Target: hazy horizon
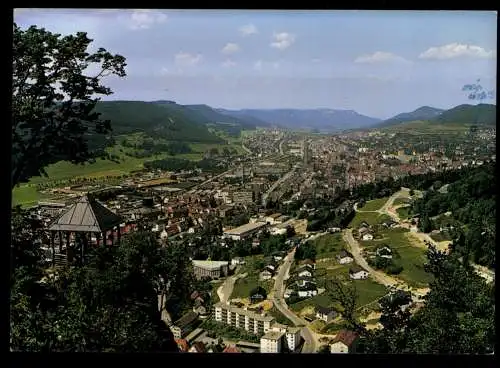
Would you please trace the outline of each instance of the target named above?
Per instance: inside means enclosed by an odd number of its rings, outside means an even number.
[[[497,14],[490,11],[432,11],[303,11],[143,10],[15,9],[14,21],[23,28],[36,25],[58,33],[67,34],[83,31],[88,33],[94,47],[102,47],[127,57],[127,78],[110,78],[105,81],[115,93],[105,100],[171,100],[181,104],[204,104],[217,108],[232,109],[277,109],[281,108],[353,110],[364,115],[384,119],[425,106],[448,109],[461,104],[474,104],[462,90],[462,86],[480,79],[485,88],[494,89],[496,85]],[[493,99],[483,103],[497,103]]]

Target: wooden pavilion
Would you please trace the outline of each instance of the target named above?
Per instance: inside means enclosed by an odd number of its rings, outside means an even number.
[[[102,205],[89,195],[83,196],[49,226],[53,259],[53,263],[65,263],[70,264],[74,262],[75,258],[82,264],[87,250],[92,243],[98,247],[102,239],[105,246],[110,239],[110,246],[115,245],[115,232],[117,235],[117,243],[120,244],[120,226],[122,218]],[[55,241],[57,237],[59,248],[59,255],[55,251]]]

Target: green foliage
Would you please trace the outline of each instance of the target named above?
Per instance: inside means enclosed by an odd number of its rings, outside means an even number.
[[[200,327],[208,331],[210,335],[212,335],[215,337],[225,337],[229,339],[240,341],[241,340],[258,343],[261,337],[250,333],[243,329],[239,329],[235,327],[222,323],[212,320],[206,320]]]
[[[308,259],[315,260],[316,258],[316,248],[312,242],[307,242],[297,247],[294,257],[297,260],[303,260]]]
[[[165,159],[157,160],[146,162],[144,163],[144,167],[149,170],[154,169],[159,169],[167,171],[193,170],[197,168],[203,169],[205,171],[210,171],[219,172],[223,171],[227,167],[222,163],[218,163],[217,161],[210,159],[205,159],[195,162],[189,160],[177,158],[167,158]]]
[[[46,267],[35,254],[37,237],[36,224],[29,226],[30,220],[20,214],[15,216],[12,244],[12,255],[15,267],[11,281],[11,349],[15,351],[116,352],[177,351],[172,335],[160,318],[158,307],[158,295],[163,294],[172,316],[190,303],[189,296],[193,282],[191,263],[185,251],[175,247],[159,248],[153,235],[142,233],[134,233],[126,237],[120,247],[90,249],[85,266],[54,271],[52,277],[47,277],[41,282]]]
[[[104,154],[103,147],[91,147],[87,139],[87,133],[92,133],[101,138],[100,143],[105,143],[103,136],[111,131],[110,121],[102,119],[94,109],[98,100],[95,95],[110,95],[112,91],[100,83],[103,77],[113,74],[121,77],[125,76],[125,58],[119,55],[113,55],[102,48],[90,55],[87,51],[91,41],[83,31],[74,35],[63,36],[32,26],[24,31],[14,23],[13,44],[12,147],[12,187],[36,175],[45,174],[44,167],[60,160],[67,160],[73,163],[81,163]],[[97,65],[100,70],[95,76],[87,76],[87,67]]]
[[[461,262],[457,254],[446,255],[431,247],[428,253],[428,263],[425,269],[435,277],[430,286],[430,291],[426,297],[425,305],[411,317],[395,306],[384,306],[381,319],[386,327],[380,331],[366,332],[360,344],[362,351],[369,353],[415,353],[438,354],[483,354],[492,352],[495,344],[495,330],[494,313],[495,309],[494,290],[494,284],[486,284],[484,280],[477,276],[466,260]]]
[[[450,238],[457,239],[462,235],[462,241],[453,241],[453,249],[463,255],[470,255],[476,263],[491,267],[495,265],[496,213],[496,186],[495,163],[490,163],[477,168],[465,171],[462,176],[446,182],[450,184],[446,193],[431,191],[427,192],[422,199],[416,200],[413,205],[413,212],[421,214],[420,229],[429,233],[435,227],[428,217],[439,215],[449,211],[453,214],[447,219],[447,223],[454,223],[456,230],[450,231]],[[439,218],[438,222],[444,226],[443,220]],[[462,228],[461,224],[466,225],[466,228]]]
[[[437,123],[444,124],[454,123],[452,124],[473,124],[496,125],[496,106],[491,104],[483,104],[473,105],[464,104],[455,107],[442,113],[433,120]]]

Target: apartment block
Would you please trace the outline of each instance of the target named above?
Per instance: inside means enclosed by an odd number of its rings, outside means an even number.
[[[237,308],[226,304],[218,303],[214,306],[215,320],[235,327],[244,329],[249,332],[258,335],[267,333],[271,328],[272,323],[274,322],[274,318],[270,316],[266,316],[264,312],[261,314],[241,308]]]

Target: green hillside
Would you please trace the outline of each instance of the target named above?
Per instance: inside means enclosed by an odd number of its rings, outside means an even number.
[[[205,124],[206,120],[191,110],[179,105],[171,103],[169,104],[165,103],[134,101],[105,101],[97,104],[96,111],[102,114],[102,118],[111,120],[114,136],[119,135],[139,132],[143,132],[150,136],[163,139],[169,141],[180,141],[198,143],[225,143],[222,139],[209,132]]]
[[[496,125],[496,106],[491,104],[484,104],[472,105],[464,104],[445,111],[431,121],[438,123],[445,124],[451,123],[456,124],[471,124],[492,125]]]

